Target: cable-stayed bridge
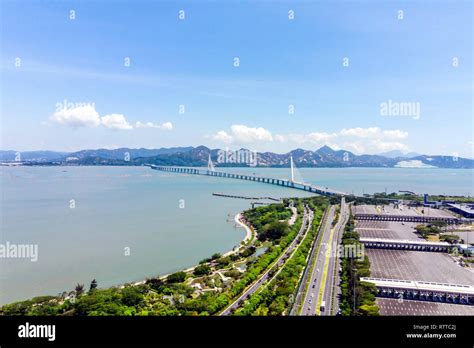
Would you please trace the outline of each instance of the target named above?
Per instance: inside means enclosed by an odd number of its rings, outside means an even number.
[[[150,164],[146,164],[152,169],[167,172],[210,176],[251,181],[286,187],[301,190],[308,192],[326,196],[345,196],[347,193],[331,189],[327,187],[318,186],[313,184],[306,183],[302,181],[295,180],[295,170],[292,157],[290,157],[290,164],[291,174],[289,179],[281,179],[264,177],[252,175],[230,173],[216,170],[209,155],[208,165],[207,169],[202,169],[186,167],[168,166],[159,166]]]

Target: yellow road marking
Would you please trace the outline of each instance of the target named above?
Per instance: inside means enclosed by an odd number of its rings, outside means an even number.
[[[328,270],[329,264],[329,260],[331,253],[332,240],[333,238],[334,232],[334,228],[331,229],[331,230],[327,248],[325,261],[324,268],[322,276],[321,285],[317,303],[316,310],[316,315],[320,315],[320,308],[325,288],[325,286]]]

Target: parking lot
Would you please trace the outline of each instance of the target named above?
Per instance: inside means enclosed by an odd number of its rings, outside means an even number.
[[[365,249],[371,264],[371,277],[395,279],[414,280],[469,285],[474,285],[474,272],[460,266],[446,253],[441,253],[417,251],[394,250],[374,249]]]
[[[354,206],[354,213],[373,214],[395,215],[418,216],[441,217],[453,217],[454,215],[450,212],[446,210],[426,207],[409,207],[405,205],[401,205],[401,206],[397,208],[393,204],[378,206],[372,205],[362,205]]]
[[[416,234],[414,233],[414,229],[417,224],[415,223],[406,223],[402,224],[398,222],[378,221],[358,221],[356,225],[356,229],[361,237],[370,238],[402,239],[416,240],[421,238]]]
[[[474,243],[474,231],[453,231],[452,233],[455,235],[457,235],[467,244],[469,244]]]
[[[458,284],[474,285],[474,272],[458,265],[454,259],[446,253],[440,253],[416,251],[376,249],[365,249],[371,264],[371,277],[423,281]],[[419,301],[377,298],[377,303],[380,307],[380,315],[474,315],[474,306],[469,306]],[[379,221],[356,221],[356,230],[361,237],[372,238],[400,239],[417,240],[421,239],[414,231],[418,223]],[[392,205],[381,207],[366,205],[361,205],[353,207],[353,212],[371,214],[404,215],[423,215],[422,210],[426,216],[453,216],[450,212],[441,210],[421,207],[411,208],[404,206],[400,210]]]
[[[474,315],[474,306],[430,302],[407,300],[377,298],[376,302],[380,309],[380,314],[390,316],[410,315],[417,316],[442,315]]]

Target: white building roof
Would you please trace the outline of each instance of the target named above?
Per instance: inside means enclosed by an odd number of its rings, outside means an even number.
[[[367,238],[363,237],[365,238],[360,238],[360,242],[372,242],[376,243],[376,242],[380,243],[405,244],[417,245],[436,246],[455,246],[447,242],[437,242],[422,240],[411,240],[395,239],[373,238]]]
[[[414,281],[376,278],[362,277],[360,281],[368,282],[372,283],[378,287],[390,287],[404,289],[424,291],[436,291],[452,293],[459,293],[471,295],[474,295],[474,286],[468,285],[450,284],[434,282]]]

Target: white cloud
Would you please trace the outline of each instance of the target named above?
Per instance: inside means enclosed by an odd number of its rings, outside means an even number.
[[[244,125],[233,125],[231,128],[232,134],[234,138],[237,142],[247,143],[257,141],[273,141],[272,134],[267,130],[261,127],[256,128],[248,127]]]
[[[153,128],[165,130],[172,130],[173,128],[173,124],[170,122],[166,122],[162,124],[154,124],[151,122],[141,123],[143,122],[137,121],[135,124],[135,128]]]
[[[154,128],[164,130],[172,130],[174,125],[170,122],[165,122],[161,124],[155,124],[151,122],[147,122],[143,123],[138,121],[133,125],[129,123],[123,114],[110,114],[100,117],[99,113],[95,110],[94,104],[85,104],[74,107],[64,107],[57,110],[50,118],[50,120],[61,125],[68,126],[75,128],[82,127],[97,127],[101,125],[109,129],[116,130],[131,130],[135,128]]]
[[[226,144],[239,143],[253,143],[270,142],[275,141],[279,143],[289,144],[286,146],[302,146],[319,147],[323,145],[327,145],[334,149],[345,149],[357,153],[378,153],[392,150],[409,151],[409,147],[396,140],[407,139],[408,133],[397,129],[391,130],[383,130],[378,127],[373,127],[363,128],[359,127],[343,129],[338,132],[329,133],[325,132],[298,133],[278,134],[274,136],[267,130],[263,128],[253,128],[242,125],[232,125],[230,133],[222,130],[212,136],[213,139]]]
[[[85,105],[72,108],[63,108],[57,111],[52,115],[50,119],[54,122],[59,124],[68,126],[76,128],[81,127],[97,127],[101,122],[100,117],[93,105]]]
[[[361,138],[372,138],[376,137],[380,135],[380,129],[377,127],[373,127],[365,128],[357,127],[355,128],[345,129],[345,128],[340,131],[340,135],[345,136],[351,136]]]
[[[287,142],[287,137],[284,136],[279,134],[276,134],[275,137],[275,141],[285,143],[283,142]]]
[[[275,140],[279,142],[284,142],[282,143],[290,142],[298,144],[310,143],[313,144],[318,144],[322,142],[327,142],[337,137],[337,133],[324,133],[315,132],[307,134],[302,134],[292,133],[284,135],[279,134],[275,135]]]
[[[382,131],[379,127],[367,127],[369,128],[354,127],[356,128],[342,129],[339,134],[342,136],[371,139],[379,139],[383,138],[390,139],[403,139],[408,137],[408,133],[400,130],[386,130]]]
[[[271,133],[267,130],[261,127],[255,128],[250,127],[243,125],[232,125],[230,134],[222,130],[213,135],[212,138],[216,140],[224,142],[228,144],[233,143],[237,143],[241,144],[246,143],[261,142],[259,141],[269,142],[273,142],[273,137]]]
[[[391,142],[383,141],[379,139],[376,139],[367,141],[365,140],[342,142],[342,148],[353,152],[361,154],[370,153],[378,153],[390,151],[395,150],[399,150],[403,152],[406,152],[410,150],[408,146],[402,143],[398,142]]]
[[[349,151],[360,154],[365,153],[366,150],[364,144],[363,144],[360,142],[346,142],[342,144],[342,148]]]
[[[398,130],[385,130],[387,131],[383,131],[383,135],[387,138],[392,139],[404,139],[408,137],[408,134],[409,133]]]
[[[233,139],[227,132],[223,131],[219,131],[214,135],[212,136],[214,140],[220,141],[224,143],[228,144],[232,143]]]
[[[314,132],[316,133],[311,133],[307,135],[307,137],[311,143],[312,142],[315,143],[326,142],[337,137],[337,134],[335,133],[322,133]]]
[[[109,115],[105,115],[105,116],[101,118],[101,123],[107,128],[117,130],[129,130],[133,129],[133,126],[125,119],[124,115],[120,114],[111,114]]]
[[[374,140],[368,145],[371,146],[375,151],[373,152],[383,152],[395,150],[399,150],[403,152],[406,152],[410,150],[408,146],[402,143],[398,142],[387,142],[379,140]]]
[[[166,122],[162,124],[160,128],[161,129],[168,130],[172,130],[173,128],[173,124],[170,122]]]

